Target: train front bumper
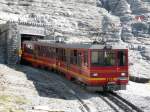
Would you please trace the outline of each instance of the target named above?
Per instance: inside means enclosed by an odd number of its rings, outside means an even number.
[[[119,85],[113,84],[109,84],[105,86],[104,89],[110,91],[125,90],[126,90],[126,85]]]
[[[115,91],[122,90],[126,90],[126,85],[118,85],[114,84],[116,85],[110,84],[102,86],[87,86],[86,89],[92,91]]]

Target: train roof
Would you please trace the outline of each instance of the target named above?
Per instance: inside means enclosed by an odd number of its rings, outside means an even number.
[[[109,49],[128,49],[123,46],[115,45],[100,44],[86,43],[59,43],[53,42],[39,41],[24,41],[24,43],[29,44],[33,44],[45,46],[49,46],[63,48],[71,48],[76,49],[74,48],[81,49],[106,49],[104,48]]]

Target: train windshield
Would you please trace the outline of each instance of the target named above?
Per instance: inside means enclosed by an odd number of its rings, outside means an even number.
[[[115,66],[115,52],[113,51],[92,51],[91,56],[91,62],[92,66]]]
[[[117,52],[110,50],[112,51],[106,51],[108,50],[104,51],[100,51],[96,50],[98,51],[92,51],[91,56],[91,62],[92,66],[116,66],[114,65],[121,66],[126,66],[127,62],[127,58],[125,57],[127,57],[126,52],[122,50],[123,51],[117,51]],[[117,56],[117,61],[116,59]]]

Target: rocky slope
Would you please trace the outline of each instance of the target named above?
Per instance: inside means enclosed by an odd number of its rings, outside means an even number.
[[[55,0],[42,0],[44,1],[36,0],[19,0],[15,1],[11,0],[2,0],[0,3],[1,7],[0,10],[1,16],[2,14],[1,18],[5,20],[26,21],[30,22],[32,21],[40,23],[44,23],[48,24],[52,26],[53,31],[55,31],[55,35],[64,35],[68,37],[94,37],[98,35],[98,32],[102,32],[102,30],[106,31],[107,29],[111,31],[113,26],[114,21],[118,26],[120,23],[120,19],[110,14],[108,14],[107,10],[101,7],[101,3],[100,1],[92,0]],[[117,27],[116,30],[114,27],[113,31],[118,32],[118,31]],[[105,27],[103,28],[103,24]],[[115,38],[115,34],[113,37]],[[114,39],[117,40],[119,39]]]
[[[105,0],[105,4],[107,4],[107,5],[106,9],[110,11],[111,13],[112,14],[117,16],[120,17],[121,25],[122,29],[121,30],[121,40],[128,45],[128,46],[130,50],[130,58],[129,56],[130,62],[130,73],[133,75],[146,77],[150,77],[148,74],[149,74],[150,64],[150,1],[148,0]]]
[[[2,23],[6,21],[4,20],[24,21],[42,23],[48,24],[51,26],[50,31],[52,35],[50,36],[59,36],[68,37],[64,39],[66,39],[70,42],[81,41],[88,41],[92,39],[104,37],[108,42],[116,42],[126,46],[130,49],[129,53],[130,65],[130,74],[133,75],[145,77],[150,77],[149,73],[150,67],[150,19],[150,0],[41,0],[1,0],[0,5],[0,22]]]

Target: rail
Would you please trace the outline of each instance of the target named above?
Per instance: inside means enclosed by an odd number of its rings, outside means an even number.
[[[91,111],[87,104],[77,95],[73,89],[73,88],[68,85],[67,85],[62,81],[59,79],[61,78],[57,79],[57,81],[58,81],[68,89],[69,93],[76,97],[76,98],[79,102],[80,104],[80,108],[82,112],[91,112]],[[47,74],[41,74],[48,79],[51,79],[49,75]],[[43,70],[43,72],[47,72],[45,71]],[[58,78],[58,77],[57,76],[57,78]]]
[[[119,107],[126,112],[126,111],[131,112],[135,111],[136,112],[145,112],[143,110],[136,106],[135,105],[124,98],[118,95],[118,94],[114,92],[110,92],[106,94],[109,100],[111,100],[113,102]]]
[[[144,111],[140,109],[140,108],[136,106],[132,103],[128,101],[124,98],[118,95],[117,93],[111,92],[110,95],[112,95],[117,98],[119,99],[129,106],[134,110],[138,112],[144,112]]]

